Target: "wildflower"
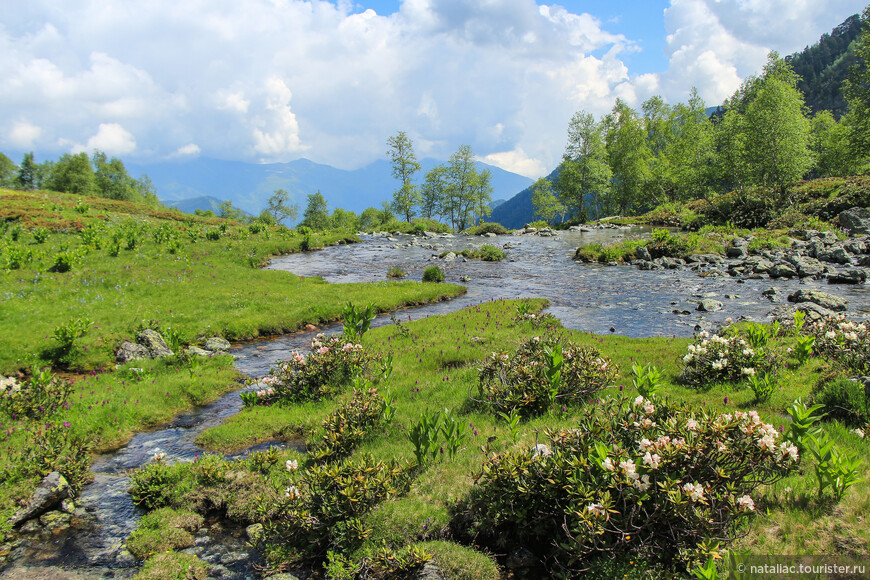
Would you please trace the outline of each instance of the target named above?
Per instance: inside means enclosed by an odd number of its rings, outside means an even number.
[[[691,431],[695,431],[697,429],[698,425],[697,421],[693,419],[689,419],[686,424],[687,429]]]
[[[641,450],[644,451],[648,450],[649,448],[654,446],[653,445],[648,438],[642,438],[639,444]]]
[[[323,346],[317,350],[317,353],[322,355],[328,353],[330,348]]]
[[[799,457],[798,450],[796,446],[790,443],[782,443],[780,446],[780,450],[784,456],[782,457],[789,456],[792,461],[797,461]]]
[[[657,454],[652,454],[651,452],[647,451],[643,458],[643,462],[645,465],[649,465],[650,469],[656,469],[659,465],[661,461],[661,457]]]
[[[759,446],[762,450],[772,451],[771,452],[775,449],[775,440],[773,436],[768,434],[756,440]]]
[[[648,475],[643,475],[641,478],[637,479],[636,478],[632,485],[641,491],[646,491],[650,487],[651,483]]]
[[[285,489],[285,497],[293,500],[297,499],[301,497],[301,493],[299,489],[295,486],[291,486]]]
[[[613,471],[615,470],[615,466],[613,465],[612,461],[608,456],[602,463],[602,467],[608,471]]]
[[[621,461],[619,465],[620,469],[622,469],[629,478],[633,479],[637,479],[636,468],[634,462],[630,461]]]
[[[856,428],[851,431],[860,437],[860,438],[864,438],[865,437],[865,433],[863,429],[859,428]]]
[[[162,461],[165,457],[165,453],[161,452],[160,452],[153,454],[153,461],[158,462]]]
[[[643,405],[645,401],[644,397],[640,395],[634,400],[634,405],[637,406]]]
[[[748,376],[752,376],[756,374],[756,369],[751,367],[746,367],[748,368],[742,368],[741,370],[741,374]]]
[[[703,497],[703,487],[699,484],[685,483],[682,488],[685,494],[689,496],[692,501],[697,501]]]
[[[655,410],[655,406],[650,402],[647,402],[643,407],[644,413],[648,415],[652,414]]]
[[[738,506],[747,511],[754,511],[755,508],[753,499],[748,495],[745,495],[737,499]]]
[[[600,516],[604,515],[605,511],[601,503],[591,503],[586,508],[592,515],[596,516]]]
[[[826,339],[833,339],[836,337],[836,333],[833,331],[827,331],[824,336],[825,336]]]
[[[295,460],[287,460],[285,464],[286,470],[289,471],[294,471],[298,469],[298,464],[297,460],[293,459]]]

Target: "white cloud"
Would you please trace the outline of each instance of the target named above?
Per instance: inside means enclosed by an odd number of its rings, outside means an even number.
[[[33,148],[44,131],[39,127],[24,121],[15,121],[7,135],[6,142],[13,147],[21,150]]]
[[[518,174],[534,179],[543,175],[546,173],[546,167],[544,163],[539,160],[528,157],[521,147],[515,148],[515,150],[489,154],[480,159],[487,163]]]
[[[849,14],[860,10],[865,0],[673,0],[666,13],[668,70],[634,77],[622,57],[641,45],[612,31],[592,15],[550,4],[540,5],[534,0],[403,0],[396,14],[354,13],[352,0],[263,0],[217,3],[206,0],[131,2],[108,0],[57,4],[48,0],[30,0],[5,11],[0,41],[0,125],[5,130],[0,147],[45,147],[44,156],[60,153],[72,143],[94,145],[144,161],[184,154],[243,160],[287,161],[302,156],[349,169],[384,157],[386,139],[400,129],[413,135],[419,154],[445,159],[461,144],[469,144],[477,154],[531,174],[554,167],[562,156],[568,119],[579,109],[603,115],[619,95],[636,105],[651,94],[662,93],[671,101],[684,99],[693,84],[711,104],[733,92],[742,78],[759,70],[770,47],[786,53],[811,42]],[[23,121],[38,120],[39,132],[29,125]]]
[[[190,143],[179,148],[174,154],[175,157],[179,157],[198,156],[201,151],[200,147],[194,143]]]
[[[75,153],[80,151],[91,152],[95,150],[99,150],[111,156],[117,156],[129,154],[136,150],[136,142],[132,134],[117,123],[104,123],[100,125],[96,134],[89,138],[85,146],[76,146],[72,148]]]

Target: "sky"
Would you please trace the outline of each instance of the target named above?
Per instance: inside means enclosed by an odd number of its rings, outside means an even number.
[[[469,144],[480,160],[535,179],[550,172],[561,161],[570,116],[580,110],[602,116],[621,98],[637,108],[648,97],[659,94],[671,103],[685,101],[694,86],[709,106],[718,105],[738,88],[744,77],[760,72],[770,49],[786,55],[817,41],[820,35],[864,8],[864,0],[563,0],[560,4],[528,0],[175,0],[79,0],[75,2],[0,0],[0,150],[15,160],[25,151],[35,151],[38,160],[98,149],[127,162],[146,163],[205,157],[258,163],[285,162],[300,158],[352,170],[387,156],[386,139],[402,130],[412,139],[417,156],[446,160],[460,145]]]

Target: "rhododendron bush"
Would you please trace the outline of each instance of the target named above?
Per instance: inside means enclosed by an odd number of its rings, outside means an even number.
[[[807,330],[810,335],[815,336],[814,350],[831,358],[838,360],[849,370],[861,374],[870,374],[870,327],[865,323],[857,323],[847,319],[843,314],[835,316],[823,318],[809,326]]]
[[[777,364],[776,354],[760,346],[754,347],[744,338],[739,335],[723,336],[715,334],[711,335],[705,331],[698,335],[695,343],[689,345],[687,353],[682,359],[685,365],[680,378],[683,382],[697,386],[720,381],[746,381],[757,373],[768,374]]]
[[[490,457],[476,476],[476,485],[453,519],[454,531],[499,552],[524,547],[537,554],[553,573],[572,575],[584,569],[590,558],[603,554],[629,553],[687,563],[705,560],[710,547],[731,539],[740,523],[753,515],[760,486],[773,483],[787,475],[796,465],[799,451],[753,411],[719,415],[662,400],[618,396],[603,400],[599,405],[584,407],[577,427],[548,433],[547,443]]]
[[[295,351],[290,359],[271,369],[268,375],[258,381],[259,390],[242,393],[242,398],[246,405],[264,405],[301,402],[328,398],[338,394],[353,377],[365,372],[369,367],[373,359],[365,351],[362,345],[348,340],[342,336],[326,336],[319,334],[312,340],[311,351],[306,355]]]

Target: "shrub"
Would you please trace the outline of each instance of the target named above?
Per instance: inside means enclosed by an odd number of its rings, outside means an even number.
[[[486,244],[481,247],[477,253],[479,258],[483,261],[502,261],[505,257],[504,251],[494,246]]]
[[[76,250],[66,250],[58,253],[55,257],[54,264],[49,269],[50,272],[62,273],[70,271],[74,265],[81,262],[81,257]]]
[[[456,509],[451,526],[455,534],[504,553],[521,547],[531,551],[557,576],[577,576],[598,554],[616,558],[623,554],[652,556],[664,562],[681,561],[692,566],[720,549],[713,541],[729,541],[754,510],[753,494],[762,486],[778,481],[793,471],[799,453],[793,445],[781,442],[778,429],[761,421],[756,412],[716,415],[684,405],[663,401],[652,402],[639,396],[632,402],[620,395],[583,408],[577,428],[547,433],[548,443],[526,450],[517,450],[490,457],[484,465],[466,501]]]
[[[48,238],[50,233],[49,230],[44,227],[36,227],[33,231],[34,240],[39,244],[45,243]]]
[[[652,241],[647,244],[646,247],[652,258],[667,257],[682,258],[688,255],[697,245],[693,237],[682,235],[672,233],[665,229],[657,229],[652,232]]]
[[[479,372],[478,391],[478,402],[491,407],[494,413],[509,413],[516,408],[525,417],[542,414],[555,402],[566,404],[586,401],[593,394],[606,387],[617,375],[616,365],[594,348],[567,344],[552,336],[532,338],[521,345],[515,353],[493,353],[485,361]],[[554,359],[561,356],[561,362]]]
[[[288,487],[274,517],[264,525],[266,543],[265,554],[271,564],[276,565],[301,561],[324,561],[329,553],[348,554],[361,545],[370,532],[361,519],[372,507],[385,500],[405,493],[411,481],[411,467],[394,461],[382,462],[365,456],[357,460],[309,467],[296,485]]]
[[[150,556],[162,552],[189,547],[194,544],[194,537],[191,532],[195,531],[202,525],[203,517],[193,512],[176,510],[169,508],[161,508],[143,516],[137,529],[127,538],[127,549],[140,560],[144,560]]]
[[[23,446],[24,452],[6,458],[2,469],[4,482],[9,483],[22,476],[41,478],[54,470],[60,472],[67,480],[74,492],[78,492],[92,477],[90,470],[92,441],[74,434],[69,423],[58,424],[54,422],[30,426]]]
[[[815,387],[812,398],[814,403],[822,405],[825,413],[829,418],[838,420],[849,426],[864,428],[870,423],[870,400],[868,400],[867,391],[862,383],[842,376],[838,376],[830,380],[821,382]]]
[[[508,233],[508,230],[500,224],[495,222],[484,222],[480,224],[472,227],[467,230],[467,233],[471,235],[483,235],[489,233],[493,233],[497,235],[504,235]]]
[[[4,251],[5,259],[5,268],[12,270],[22,268],[25,264],[32,263],[34,258],[34,253],[32,249],[27,249],[15,246],[7,246]]]
[[[157,460],[134,472],[130,479],[130,493],[134,503],[147,510],[152,510],[173,505],[176,498],[192,487],[192,483],[187,476],[189,471],[189,464],[169,466],[160,459]]]
[[[357,309],[350,301],[342,310],[344,336],[349,340],[355,340],[359,339],[369,330],[371,323],[376,317],[374,307],[371,303],[364,308]]]
[[[760,348],[752,348],[749,343],[738,335],[729,336],[711,335],[704,330],[698,336],[696,342],[688,346],[688,353],[683,357],[684,367],[680,376],[681,381],[689,385],[700,386],[721,381],[737,381],[745,379],[757,373],[770,373],[777,363],[775,355]]]
[[[321,424],[324,431],[320,439],[311,442],[312,451],[311,456],[314,461],[321,462],[335,461],[349,456],[353,451],[365,438],[367,431],[380,423],[386,403],[375,388],[355,390],[353,398],[348,402],[326,417]]]
[[[69,364],[77,357],[81,350],[77,340],[87,334],[93,322],[86,318],[80,318],[66,322],[55,327],[53,339],[58,343],[56,348],[48,354],[53,361]]]
[[[353,377],[361,374],[368,370],[373,360],[363,349],[362,345],[348,342],[342,337],[326,337],[319,333],[312,341],[312,352],[305,356],[295,351],[291,359],[270,370],[269,375],[260,380],[265,384],[265,388],[251,393],[241,393],[245,405],[253,405],[284,404],[328,398],[338,394]]]
[[[437,266],[432,266],[428,267],[424,270],[422,278],[422,282],[442,282],[445,278],[443,271]]]
[[[211,229],[206,231],[205,235],[206,239],[212,241],[216,241],[220,239],[221,235],[221,231],[218,229]]]
[[[32,419],[39,419],[50,417],[55,411],[66,403],[73,390],[72,385],[66,380],[54,376],[49,369],[42,369],[34,368],[30,378],[23,383],[15,382],[11,384],[0,383],[0,406],[13,418],[26,417]]]
[[[847,370],[862,375],[870,374],[870,330],[866,323],[856,323],[847,319],[841,314],[836,316],[823,318],[808,326],[806,331],[817,339],[813,346],[814,351],[828,358],[836,360]]]
[[[401,267],[397,266],[391,266],[387,272],[386,277],[391,278],[402,278],[407,276],[407,272],[404,271]]]

